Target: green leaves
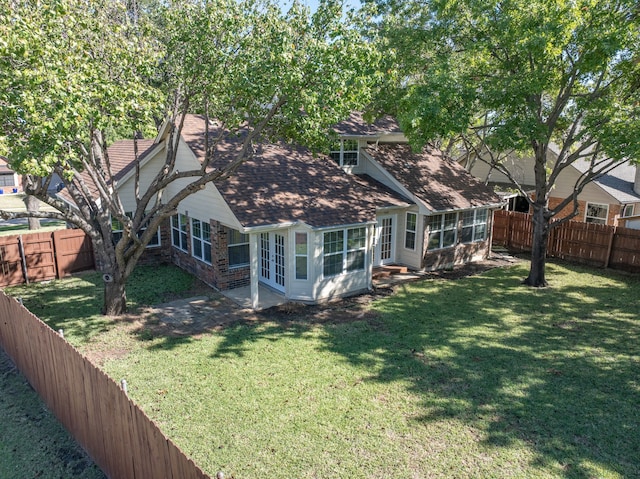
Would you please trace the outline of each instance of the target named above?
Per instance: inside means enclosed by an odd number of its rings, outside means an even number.
[[[149,86],[149,74],[155,66],[159,54],[154,42],[140,35],[140,30],[127,21],[125,7],[117,2],[94,2],[89,9],[86,3],[75,0],[58,0],[50,2],[12,2],[0,0],[3,5],[0,15],[3,42],[0,46],[0,124],[6,134],[12,165],[18,172],[39,174],[50,171],[52,164],[65,161],[78,168],[83,149],[89,151],[89,134],[96,129],[110,129],[126,131],[129,136],[158,113],[159,92]]]

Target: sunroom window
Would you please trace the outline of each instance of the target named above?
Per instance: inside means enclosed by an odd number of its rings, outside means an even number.
[[[466,211],[461,213],[461,219],[462,225],[460,237],[460,243],[468,243],[486,240],[488,211],[485,209],[480,209],[478,210]]]
[[[299,280],[304,280],[308,279],[308,244],[307,233],[301,232],[295,232],[295,277]]]
[[[323,254],[323,272],[325,277],[361,270],[365,269],[366,245],[366,227],[360,227],[334,231],[324,233]]]
[[[457,213],[448,213],[444,214],[440,214],[429,216],[429,234],[428,249],[432,250],[452,246],[456,244],[457,228],[458,217]]]

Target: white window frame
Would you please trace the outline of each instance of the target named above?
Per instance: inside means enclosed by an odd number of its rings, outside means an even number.
[[[358,166],[359,162],[359,144],[357,139],[339,139],[339,149],[333,149],[330,153],[331,158],[340,166],[353,167]],[[355,154],[355,164],[351,158],[353,154]],[[345,155],[350,158],[349,162],[345,161]],[[346,145],[350,147],[355,146],[355,149],[351,148],[346,149]]]
[[[468,244],[483,241],[486,239],[487,235],[489,216],[489,210],[485,208],[486,209],[479,209],[468,211],[464,211],[460,213],[461,228],[460,241],[463,244]],[[471,229],[470,241],[464,241],[464,229]],[[466,216],[471,214],[471,223],[465,224]],[[481,213],[484,213],[484,218],[481,217]],[[478,234],[480,230],[482,234]],[[481,229],[482,225],[485,227]]]
[[[441,213],[429,216],[429,227],[428,245],[427,250],[432,251],[456,246],[458,239],[458,225],[459,219],[458,212],[452,212],[448,213]],[[433,234],[439,233],[439,242],[437,247],[431,247],[431,239]],[[452,231],[454,232],[453,241],[450,243],[444,244],[445,234]],[[431,228],[435,223],[431,220],[439,216],[438,228]],[[449,223],[445,220],[451,219],[452,215],[456,220],[450,224],[454,226],[449,226]]]
[[[417,238],[418,216],[417,213],[411,212],[406,212],[405,221],[405,241],[404,245],[405,249],[415,251],[416,248]],[[414,217],[413,221],[414,225],[413,229],[408,228],[410,223],[409,220],[410,215]],[[412,234],[413,247],[408,246],[409,240]]]
[[[189,224],[189,220],[187,216],[180,213],[176,214],[171,217],[172,241],[172,246],[184,252],[188,252],[189,236],[187,226]],[[178,238],[178,241],[176,241],[176,234]]]
[[[603,224],[607,224],[608,220],[609,212],[609,204],[601,204],[597,203],[587,202],[585,209],[585,217],[584,221],[587,223]],[[604,217],[590,215],[590,207],[600,208],[604,208],[605,213]]]
[[[633,216],[634,214],[634,204],[624,204],[622,208],[622,212],[621,217],[626,217]]]
[[[115,244],[122,238],[123,230],[123,226],[118,219],[112,217],[111,221],[112,237]],[[161,246],[160,228],[157,228],[155,238],[155,240],[152,238],[146,246],[147,249],[152,248],[156,248]],[[134,214],[131,212],[125,212],[125,215],[131,218]],[[140,228],[140,234],[143,234],[146,230],[146,228]]]
[[[308,254],[309,248],[308,237],[308,233],[304,232],[295,232],[294,236],[295,252],[294,250],[295,260],[295,280],[309,280],[309,267]]]
[[[367,227],[358,227],[327,231],[323,233],[323,277],[333,277],[348,273],[352,273],[358,271],[364,271],[366,266]],[[341,248],[340,249],[326,251],[326,247],[327,235],[336,235],[340,241],[331,241]],[[331,272],[327,272],[327,259],[333,257],[339,258],[336,264],[341,266],[339,271]],[[353,258],[362,258],[362,267],[353,267]],[[358,236],[350,238],[350,233],[355,234],[360,233]]]
[[[231,265],[231,258],[230,249],[233,248],[246,247],[249,252],[250,244],[249,234],[243,233],[237,230],[231,228],[227,228],[227,251],[228,265],[229,269],[233,269],[245,267],[250,265],[250,251],[247,255],[247,262],[235,264]],[[246,236],[246,241],[231,243],[230,240],[233,231],[239,234],[241,239],[244,239]]]
[[[191,218],[191,243],[192,249],[191,253],[193,257],[205,263],[210,265],[212,264],[211,259],[212,255],[211,234],[210,224],[207,222],[199,220],[195,218]],[[209,230],[207,235],[205,230]],[[209,259],[207,259],[207,251],[208,255]]]

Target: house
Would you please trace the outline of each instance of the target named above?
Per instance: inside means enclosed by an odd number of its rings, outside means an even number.
[[[7,158],[0,156],[0,194],[15,193],[22,191],[22,186],[21,177],[10,168]]]
[[[572,220],[618,226],[622,226],[635,216],[640,215],[640,167],[627,162],[621,163],[614,169],[589,183],[578,196],[578,214]],[[510,210],[529,212],[529,204],[517,193],[507,193],[511,183],[506,176],[494,170],[486,163],[477,160],[469,165],[469,171],[476,177],[490,185],[495,186],[498,190],[502,189]],[[573,193],[573,187],[583,173],[589,169],[589,163],[585,160],[578,160],[564,170],[559,176],[549,198],[549,205],[552,209]],[[527,190],[534,191],[534,157],[506,158],[506,167],[519,183]],[[574,210],[572,204],[560,211],[560,218],[569,214]],[[553,150],[548,161],[555,161]]]
[[[177,212],[160,231],[148,252],[164,257],[221,291],[243,288],[252,307],[258,308],[265,290],[285,301],[312,303],[367,291],[372,287],[373,268],[385,265],[402,265],[414,270],[430,270],[482,259],[489,255],[492,211],[501,206],[499,198],[458,164],[430,146],[420,153],[412,152],[394,119],[385,118],[369,126],[359,114],[353,114],[350,119],[336,127],[338,142],[329,156],[315,155],[308,149],[281,144],[259,144],[253,156],[240,166],[231,178],[207,186],[181,202]],[[205,120],[202,116],[186,115],[178,148],[176,168],[182,171],[199,168],[205,153]],[[134,177],[132,141],[116,142],[108,151],[123,204],[134,206]],[[141,182],[141,190],[164,162],[166,133],[162,128],[156,140],[139,142]],[[227,165],[238,146],[230,140],[218,145],[214,167]],[[167,187],[166,195],[171,196],[185,186],[187,179]],[[210,135],[217,126],[211,123]]]

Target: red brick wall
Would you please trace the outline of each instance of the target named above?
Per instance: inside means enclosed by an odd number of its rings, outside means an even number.
[[[606,225],[616,225],[615,217],[621,215],[621,209],[620,205],[614,204],[609,204],[608,216]],[[578,214],[571,219],[574,221],[584,222],[585,218],[586,205],[586,201],[578,200]],[[560,213],[555,217],[562,218],[569,214],[573,211],[573,204],[571,203],[560,211]],[[552,209],[562,202],[563,198],[551,197],[549,200],[549,208]]]
[[[191,242],[189,241],[189,251],[185,252],[171,246],[171,260],[178,266],[194,275],[207,284],[221,290],[226,290],[248,285],[250,284],[250,271],[249,266],[237,268],[229,268],[228,264],[227,233],[227,228],[216,221],[210,220],[211,229],[212,261],[210,265],[191,256]],[[190,220],[187,225],[187,233],[191,239],[190,225]],[[171,245],[171,239],[168,244]]]

